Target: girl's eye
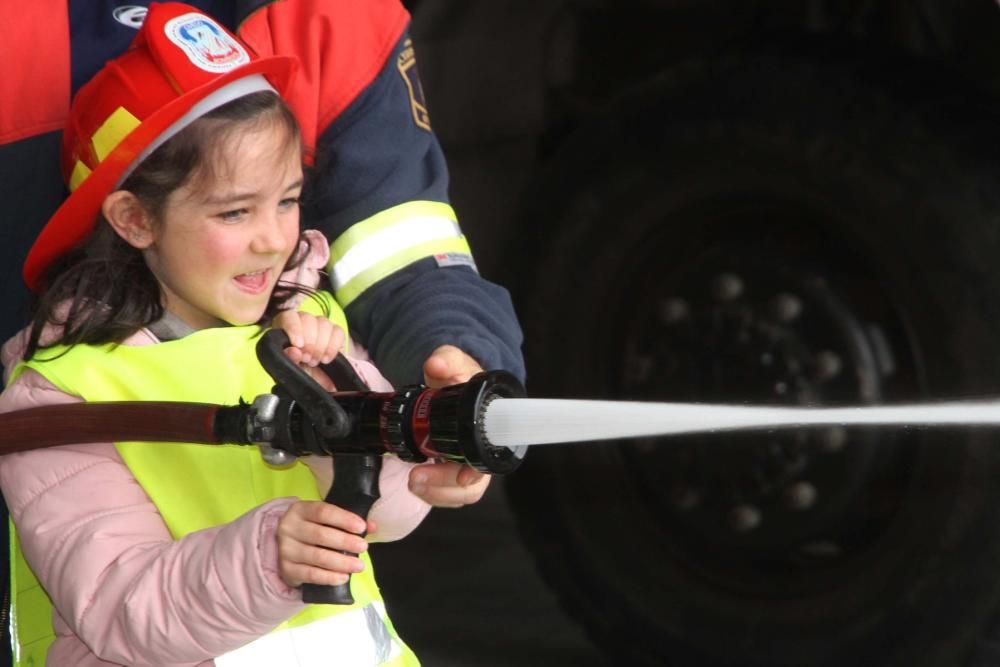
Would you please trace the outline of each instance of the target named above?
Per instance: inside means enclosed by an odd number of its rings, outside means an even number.
[[[222,212],[217,216],[225,222],[236,222],[243,218],[247,213],[247,209],[241,209],[243,208]]]
[[[284,199],[279,202],[279,208],[284,210],[291,209],[297,207],[300,203],[300,199],[297,197],[292,197]]]

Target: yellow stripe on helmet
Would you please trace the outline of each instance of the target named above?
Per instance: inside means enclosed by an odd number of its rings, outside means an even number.
[[[91,143],[98,161],[102,161],[131,132],[140,125],[139,119],[122,107],[118,107],[95,132],[91,139]]]
[[[86,166],[83,162],[78,160],[75,164],[69,178],[69,189],[72,193],[91,173],[91,169]]]

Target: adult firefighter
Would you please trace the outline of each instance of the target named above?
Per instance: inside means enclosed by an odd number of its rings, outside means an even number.
[[[433,383],[462,380],[479,368],[505,368],[523,377],[519,328],[506,291],[478,277],[467,243],[448,204],[446,163],[430,127],[407,31],[409,16],[397,0],[283,1],[196,0],[192,3],[232,29],[259,55],[286,54],[298,57],[303,70],[288,98],[300,124],[314,166],[304,196],[303,225],[321,230],[333,242],[329,273],[338,302],[345,310],[354,335],[394,384],[420,381],[422,365]],[[4,74],[0,79],[0,187],[5,193],[0,248],[0,338],[4,340],[26,323],[28,294],[19,276],[21,264],[34,237],[67,194],[58,169],[58,145],[72,94],[105,63],[128,46],[145,14],[144,2],[23,2],[0,0],[4,20],[0,45]]]

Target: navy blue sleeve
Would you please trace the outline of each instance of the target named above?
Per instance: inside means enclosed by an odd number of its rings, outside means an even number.
[[[414,201],[447,202],[448,173],[444,155],[433,133],[419,122],[424,119],[413,112],[415,76],[410,72],[409,85],[397,66],[399,56],[408,45],[408,35],[403,35],[379,76],[320,136],[316,150],[315,165],[304,194],[303,224],[322,230],[332,242],[350,227],[392,207]],[[436,347],[448,343],[463,349],[487,369],[504,368],[524,380],[521,331],[507,290],[483,279],[470,267],[450,265],[428,257],[412,263],[375,283],[347,304],[346,311],[353,336],[367,348],[382,372],[396,385],[422,381],[422,364]]]
[[[304,197],[306,222],[323,231],[331,241],[354,224],[394,205],[417,200],[447,202],[448,175],[444,155],[433,133],[417,125],[413,118],[409,92],[394,63],[408,38],[405,33],[378,76],[320,135],[317,141],[314,170]]]
[[[525,369],[521,349],[522,335],[507,290],[483,279],[470,269],[457,267],[438,268],[432,259],[424,259],[409,266],[384,280],[350,305],[347,310],[351,325],[366,332],[368,336],[361,341],[371,352],[379,368],[396,385],[422,382],[422,363],[436,347],[445,344],[455,345],[477,359],[484,369],[506,369],[525,382]]]

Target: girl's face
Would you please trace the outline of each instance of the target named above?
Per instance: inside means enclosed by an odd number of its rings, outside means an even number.
[[[257,322],[263,315],[278,278],[297,244],[299,233],[299,199],[303,178],[299,147],[289,147],[286,131],[274,122],[245,133],[234,133],[213,153],[223,164],[215,164],[169,195],[160,218],[151,230],[152,241],[143,251],[147,263],[162,287],[165,309],[197,330],[227,324],[241,325]]]

